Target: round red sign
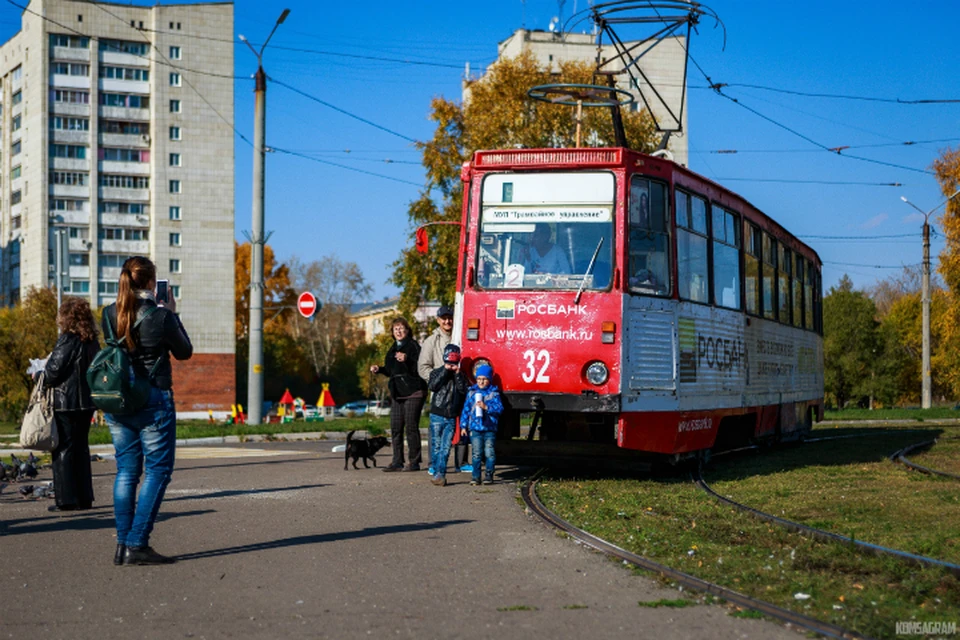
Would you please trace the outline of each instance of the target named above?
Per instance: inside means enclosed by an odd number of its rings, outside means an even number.
[[[302,292],[298,298],[297,307],[301,315],[306,318],[312,317],[315,313],[317,309],[317,301],[315,296],[310,292]]]

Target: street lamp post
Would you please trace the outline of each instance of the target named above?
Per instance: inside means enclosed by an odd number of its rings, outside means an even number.
[[[922,392],[921,405],[926,410],[932,406],[931,369],[930,338],[930,275],[931,271],[930,250],[930,231],[929,218],[932,213],[951,200],[960,193],[960,188],[940,204],[926,212],[908,200],[905,196],[901,196],[901,200],[913,207],[924,216],[923,233],[922,291]]]
[[[250,306],[249,335],[248,396],[247,402],[249,423],[258,424],[262,421],[263,395],[263,326],[264,270],[263,257],[265,241],[264,228],[264,177],[266,85],[266,75],[262,66],[262,55],[274,33],[290,13],[290,9],[284,9],[258,52],[241,33],[238,38],[249,47],[258,60],[258,69],[255,76],[255,112],[253,152],[253,187],[252,210]]]

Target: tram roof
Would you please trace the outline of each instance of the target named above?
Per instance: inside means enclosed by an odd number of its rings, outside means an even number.
[[[655,174],[665,178],[669,173],[672,183],[696,190],[721,204],[741,212],[748,210],[751,221],[760,223],[765,230],[774,232],[778,237],[789,239],[792,251],[800,248],[821,267],[822,262],[817,252],[764,212],[760,210],[739,194],[722,185],[667,158],[649,155],[632,149],[620,147],[605,147],[601,148],[562,148],[485,150],[475,152],[472,162],[465,166],[465,170],[489,171],[504,168],[529,170],[571,168],[594,169],[635,166],[653,169]]]

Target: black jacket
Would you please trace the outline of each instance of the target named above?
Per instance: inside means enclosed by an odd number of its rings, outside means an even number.
[[[159,307],[155,311],[145,318],[133,334],[133,339],[138,348],[130,354],[132,363],[138,375],[148,377],[155,364],[159,361],[151,383],[162,391],[172,389],[172,370],[170,362],[170,355],[179,360],[187,360],[192,356],[193,348],[189,338],[178,316],[167,308]],[[116,330],[116,303],[105,307],[102,318],[102,329],[105,336],[113,335],[118,337]],[[158,305],[152,300],[146,299],[137,301],[136,318],[141,318],[145,307]],[[110,328],[106,327],[109,321]]]
[[[54,389],[54,411],[73,411],[94,409],[86,379],[86,372],[100,348],[96,339],[84,343],[77,334],[64,332],[59,337],[55,347],[47,361],[44,372],[44,387]]]
[[[418,394],[425,395],[425,383],[418,374],[418,360],[420,352],[420,347],[415,340],[408,338],[398,345],[396,340],[386,355],[385,364],[379,367],[378,373],[389,377],[388,387],[392,398],[405,398]],[[403,353],[407,356],[404,362],[399,362],[396,358],[398,351]]]
[[[456,373],[442,366],[431,371],[428,384],[429,390],[433,392],[431,407],[431,413],[446,418],[454,418],[460,415],[469,385],[464,375],[458,371]]]

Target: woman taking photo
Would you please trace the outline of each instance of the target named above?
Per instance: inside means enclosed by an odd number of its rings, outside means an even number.
[[[116,336],[128,353],[136,375],[150,380],[151,392],[147,404],[135,413],[127,415],[105,414],[116,452],[117,474],[114,486],[114,505],[117,533],[117,547],[113,564],[136,565],[170,564],[175,560],[156,553],[148,543],[175,462],[176,417],[172,387],[171,355],[180,361],[191,358],[193,347],[176,313],[176,302],[168,288],[168,301],[157,302],[154,292],[156,285],[156,268],[148,258],[136,256],[125,261],[120,275],[117,302],[104,309],[102,321],[103,334]],[[146,471],[138,498],[137,490],[142,469]]]
[[[58,312],[57,323],[61,333],[44,369],[44,385],[54,390],[54,416],[60,443],[52,453],[52,462],[56,505],[50,508],[51,512],[90,509],[94,500],[88,440],[92,417],[95,410],[86,379],[86,372],[99,349],[94,319],[88,301],[77,297],[66,297]]]
[[[419,471],[421,463],[421,441],[419,429],[420,416],[426,397],[426,389],[425,384],[418,374],[418,362],[420,347],[412,337],[412,329],[405,319],[398,317],[393,322],[391,328],[394,342],[387,354],[384,365],[374,365],[369,368],[372,373],[379,373],[389,377],[388,388],[393,402],[390,417],[393,458],[391,464],[384,468],[384,472],[403,471]],[[404,433],[406,433],[409,457],[408,464],[404,465],[404,450],[403,441]]]

